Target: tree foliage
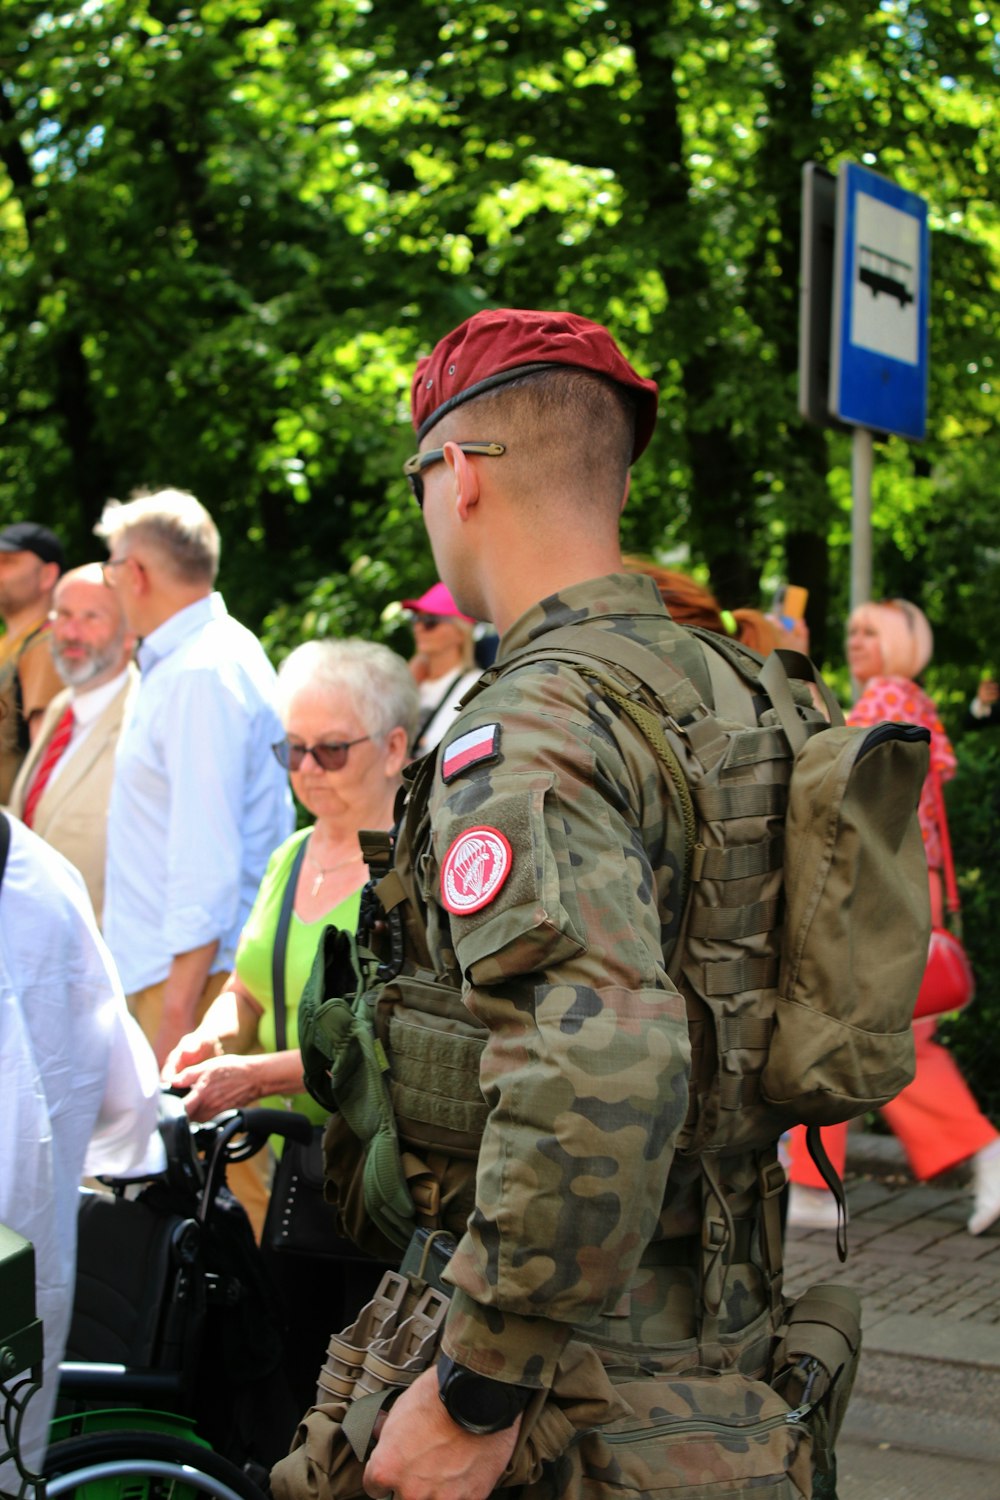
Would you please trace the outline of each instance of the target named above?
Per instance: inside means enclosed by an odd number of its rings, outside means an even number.
[[[35,0],[9,0],[0,10],[0,522],[29,516],[58,526],[77,562],[97,554],[91,530],[106,499],[145,484],[188,486],[205,500],[224,532],[223,585],[230,604],[280,654],[303,634],[371,633],[404,647],[391,603],[430,584],[434,567],[399,468],[414,442],[406,419],[413,363],[447,329],[483,305],[562,306],[607,322],[637,366],[660,383],[662,416],[625,513],[625,543],[702,571],[725,606],[754,602],[784,576],[810,587],[814,647],[836,667],[846,606],[850,521],[849,439],[803,424],[796,411],[800,167],[859,159],[927,198],[932,228],[931,419],[926,443],[879,445],[873,494],[875,591],[920,601],[938,633],[932,685],[952,723],[981,663],[1000,669],[986,626],[1000,588],[1000,554],[992,491],[1000,460],[994,348],[1000,283],[1000,226],[995,198],[999,38],[988,8],[972,0],[573,0],[524,6],[495,0],[88,0],[56,10]],[[968,872],[969,927],[992,995],[987,942],[995,903],[986,855],[997,755],[982,736],[954,793],[961,864]],[[996,1053],[978,1045],[994,1021],[989,1002],[953,1028],[983,1091]]]
[[[702,567],[725,605],[752,602],[781,575],[811,587],[813,637],[836,660],[845,599],[850,496],[847,439],[806,426],[796,414],[800,165],[860,158],[928,198],[934,234],[931,430],[923,447],[892,441],[878,452],[875,500],[876,588],[920,599],[938,627],[942,656],[964,668],[979,655],[984,599],[998,584],[989,478],[998,459],[994,357],[1000,235],[989,187],[997,122],[998,37],[986,11],[957,0],[844,0],[566,0],[558,7],[420,0],[211,0],[201,5],[90,0],[57,12],[37,3],[9,3],[0,13],[0,264],[6,303],[0,338],[0,517],[41,516],[61,526],[77,556],[93,554],[89,531],[105,499],[147,482],[184,484],[204,498],[224,529],[226,594],[251,623],[276,609],[275,640],[295,634],[299,596],[317,590],[310,620],[377,631],[385,604],[430,580],[432,564],[398,470],[412,443],[406,424],[407,381],[415,359],[446,328],[484,304],[565,306],[608,322],[631,357],[661,384],[661,420],[626,514],[626,543]]]

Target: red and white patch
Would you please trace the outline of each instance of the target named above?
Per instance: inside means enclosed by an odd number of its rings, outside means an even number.
[[[449,744],[443,751],[441,763],[441,774],[444,782],[449,782],[462,771],[479,762],[494,758],[499,754],[500,740],[500,723],[492,723],[467,732]]]
[[[491,902],[503,886],[512,868],[512,852],[510,844],[503,834],[491,827],[479,826],[465,831],[454,840],[445,857],[441,872],[441,889],[443,904],[453,914],[466,915],[479,910]]]

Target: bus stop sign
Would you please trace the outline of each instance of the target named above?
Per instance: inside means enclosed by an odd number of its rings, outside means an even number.
[[[915,439],[924,438],[927,406],[929,284],[929,236],[926,201],[871,170],[845,162],[838,176],[829,399],[830,412],[845,423]]]

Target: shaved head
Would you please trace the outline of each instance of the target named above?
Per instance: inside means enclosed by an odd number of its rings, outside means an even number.
[[[447,440],[496,440],[505,443],[507,451],[490,476],[523,506],[544,505],[572,495],[578,504],[607,502],[617,514],[624,493],[635,440],[635,403],[625,388],[601,376],[568,367],[558,367],[514,380],[451,411],[428,435],[427,445],[440,446]]]

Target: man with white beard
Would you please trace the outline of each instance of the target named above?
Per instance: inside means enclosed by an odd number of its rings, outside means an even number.
[[[56,586],[51,615],[51,652],[57,670],[66,688],[49,703],[38,734],[12,788],[9,809],[47,842],[60,851],[82,874],[100,924],[104,893],[107,816],[117,743],[138,682],[138,672],[132,661],[136,638],[129,632],[115,591],[104,584],[101,565],[93,562],[64,574]]]

